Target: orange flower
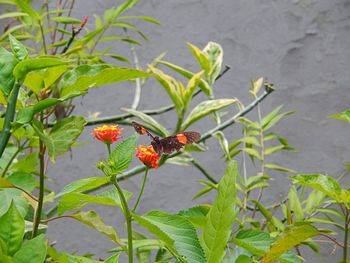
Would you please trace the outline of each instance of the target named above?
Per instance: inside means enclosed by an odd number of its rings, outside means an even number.
[[[139,148],[135,148],[137,152],[137,153],[135,156],[139,158],[140,161],[144,163],[147,167],[151,167],[158,168],[158,166],[157,162],[160,158],[154,150],[152,145],[146,146],[140,145]]]
[[[120,132],[124,129],[122,128],[118,128],[117,125],[103,125],[103,126],[95,128],[92,135],[97,139],[107,144],[111,144],[115,142],[122,137],[120,134]]]

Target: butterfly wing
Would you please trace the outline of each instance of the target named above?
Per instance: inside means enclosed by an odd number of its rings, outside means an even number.
[[[179,151],[184,145],[189,144],[195,142],[199,140],[201,136],[198,132],[183,132],[175,135],[164,138],[160,140],[158,144],[159,144],[158,148],[160,153],[169,154],[170,154],[174,151]]]
[[[132,124],[132,125],[137,133],[141,135],[147,134],[153,141],[154,137],[148,130],[138,123],[133,121]]]

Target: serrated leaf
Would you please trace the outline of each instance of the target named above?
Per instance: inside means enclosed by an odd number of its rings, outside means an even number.
[[[117,192],[115,189],[111,189],[93,196],[81,193],[73,192],[63,195],[58,204],[58,215],[61,215],[67,211],[79,209],[89,204],[100,204],[112,206],[116,206],[121,207],[121,203]],[[129,200],[132,194],[124,190],[123,192],[126,199]]]
[[[86,123],[85,119],[82,117],[77,117],[73,116],[68,118],[63,119],[55,124],[48,135],[46,131],[43,131],[37,123],[33,123],[33,127],[35,131],[47,148],[50,157],[54,162],[56,157],[68,151],[69,149],[80,135]]]
[[[15,202],[11,202],[11,204],[7,212],[0,217],[0,238],[5,242],[7,250],[6,254],[12,256],[20,248],[24,234],[25,225],[24,220],[22,216],[19,212],[14,203]]]
[[[177,258],[180,262],[197,263],[195,262],[201,263],[206,262],[205,258],[204,253],[200,245],[195,228],[184,218],[178,215],[174,215],[159,211],[152,211],[142,216],[138,216],[134,214],[135,220],[154,234],[159,238],[166,244],[168,249],[173,247],[177,253]]]
[[[190,221],[194,226],[197,229],[202,229],[205,227],[206,221],[206,217],[211,207],[208,205],[199,205],[201,206],[197,206],[184,210],[180,211],[178,214],[183,217]]]
[[[190,113],[187,118],[184,122],[181,127],[181,130],[185,130],[192,124],[202,118],[212,113],[213,112],[217,111],[230,105],[237,102],[237,100],[235,99],[217,99],[215,100],[210,100],[204,101],[198,104]]]
[[[150,76],[150,74],[146,72],[135,69],[124,68],[108,67],[105,65],[81,65],[65,73],[62,78],[60,82],[61,91],[61,95],[64,96],[73,92],[80,91],[84,91],[90,88],[92,88],[118,82],[125,81],[133,80],[137,78],[146,78]]]
[[[273,243],[271,247],[266,253],[263,259],[262,258],[262,263],[273,263],[277,259],[284,253],[306,240],[319,234],[319,231],[314,227],[310,225],[306,224],[294,226],[287,230]]]
[[[225,254],[227,242],[230,236],[232,229],[232,225],[236,217],[236,210],[235,206],[236,200],[236,179],[238,176],[238,172],[237,163],[234,161],[230,161],[224,175],[220,181],[218,188],[218,194],[211,209],[207,215],[207,221],[202,233],[203,246],[207,259],[207,263],[221,262]]]
[[[108,237],[118,244],[121,245],[123,244],[114,228],[111,226],[105,224],[100,216],[94,211],[89,211],[85,212],[79,212],[72,215],[70,216],[77,220],[89,226]]]
[[[124,140],[116,146],[112,152],[109,157],[109,161],[110,160],[114,163],[112,167],[113,173],[117,174],[122,172],[126,170],[129,166],[135,153],[136,144],[139,137],[139,134],[135,134]]]
[[[125,108],[120,108],[124,111],[127,112],[140,119],[145,123],[142,123],[142,125],[146,127],[144,128],[149,128],[154,131],[159,135],[163,137],[165,137],[169,135],[167,129],[153,118],[150,116],[142,112],[136,110]]]

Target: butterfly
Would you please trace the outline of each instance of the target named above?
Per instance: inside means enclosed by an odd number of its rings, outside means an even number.
[[[175,134],[176,135],[166,137],[164,138],[160,138],[157,136],[153,136],[148,130],[138,123],[136,122],[132,122],[132,126],[133,126],[136,132],[142,135],[146,134],[152,139],[151,144],[159,157],[163,154],[170,154],[174,151],[179,151],[181,148],[187,144],[190,144],[198,141],[201,137],[200,133],[192,131],[183,132]]]

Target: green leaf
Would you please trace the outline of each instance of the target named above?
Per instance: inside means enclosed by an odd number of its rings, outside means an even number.
[[[221,46],[217,43],[213,42],[209,42],[203,50],[203,53],[206,54],[210,64],[210,69],[208,73],[207,71],[207,78],[210,85],[213,85],[216,79],[220,73],[223,60],[223,50]]]
[[[254,97],[256,97],[258,93],[263,85],[264,82],[264,78],[260,77],[262,78],[260,78],[256,80],[252,81],[251,88],[250,92],[251,92]]]
[[[92,203],[112,206],[116,206],[121,207],[121,203],[118,194],[115,189],[111,189],[93,196],[81,193],[73,192],[63,195],[58,204],[58,215],[61,215],[67,211],[73,210],[80,209],[85,206]],[[123,191],[126,199],[129,200],[131,196],[131,192]]]
[[[190,125],[213,112],[217,111],[230,105],[237,102],[237,100],[235,99],[218,99],[214,100],[210,100],[204,101],[197,105],[190,113],[185,121],[182,125],[181,130],[186,130]]]
[[[70,216],[77,220],[91,227],[101,233],[105,235],[115,242],[120,245],[122,245],[122,242],[114,228],[110,226],[105,224],[99,215],[94,211],[89,211],[85,212],[79,212],[72,215]]]
[[[28,14],[27,13],[19,12],[7,12],[9,13],[5,13],[1,15],[0,16],[0,20],[3,19],[15,17],[19,17],[28,16]]]
[[[329,118],[333,118],[348,122],[350,123],[350,109],[348,109],[345,111],[335,115],[329,116]]]
[[[164,65],[174,70],[179,73],[185,77],[189,79],[193,78],[193,77],[195,74],[183,68],[168,62],[160,60],[157,60],[157,63]],[[213,93],[212,89],[211,88],[207,82],[202,79],[201,78],[198,85],[201,90],[209,97],[211,97]]]
[[[140,224],[145,227],[151,232],[163,241],[168,249],[174,248],[177,258],[180,262],[197,263],[195,262],[201,263],[206,262],[205,256],[203,251],[198,240],[196,231],[192,224],[190,223],[184,218],[178,215],[174,215],[159,211],[152,211],[142,216],[134,214],[133,215],[136,221]]]
[[[286,228],[285,227],[281,221],[272,215],[270,211],[264,207],[261,203],[256,200],[252,200],[252,202],[256,204],[257,207],[262,214],[266,219],[268,224],[268,228],[270,229],[270,232],[278,231],[282,231]]]
[[[22,172],[16,172],[7,177],[6,179],[3,178],[1,178],[10,182],[15,186],[19,187],[29,192],[33,191],[37,184],[37,182],[36,178],[32,175],[28,173]]]
[[[46,253],[47,249],[46,243],[44,239],[44,235],[40,235],[38,236],[25,242],[20,249],[16,253],[13,258],[14,263],[24,263],[22,262],[31,263],[43,263],[46,257]]]
[[[294,184],[298,184],[310,187],[318,190],[324,193],[325,194],[338,202],[343,202],[347,200],[342,200],[342,194],[343,192],[338,183],[338,182],[329,176],[318,174],[299,174],[297,175],[291,176],[291,178]]]
[[[155,19],[154,19],[150,17],[144,16],[123,16],[119,17],[119,20],[126,20],[133,19],[137,19],[149,22],[155,24],[160,25],[160,22]]]
[[[117,253],[111,256],[104,261],[104,263],[118,263],[119,261],[119,255],[122,253],[120,252]]]
[[[218,194],[211,209],[207,215],[207,221],[202,233],[203,246],[204,248],[208,263],[221,262],[225,254],[227,242],[230,236],[232,229],[232,225],[236,217],[236,210],[235,206],[236,200],[236,180],[238,176],[239,178],[237,164],[235,161],[230,161],[224,175],[220,181],[218,188]]]
[[[179,92],[179,85],[177,81],[173,78],[168,75],[167,75],[162,71],[152,66],[149,66],[150,71],[154,74],[155,77],[163,87],[167,93],[174,104],[176,109],[177,114],[180,115],[183,113],[183,103],[181,95]]]
[[[14,85],[15,81],[15,79],[12,73],[14,69],[18,62],[18,61],[14,55],[1,46],[0,47],[0,89],[4,96],[7,97],[10,93]]]
[[[24,12],[28,14],[28,15],[36,20],[40,20],[40,17],[38,13],[34,10],[29,2],[21,0],[14,0],[15,3],[18,7],[20,9]]]
[[[20,42],[14,37],[10,34],[9,37],[10,42],[11,46],[11,48],[17,59],[20,61],[24,60],[28,55],[28,52],[24,45]]]
[[[31,173],[35,173],[37,172],[38,158],[38,152],[33,152],[25,155],[22,159],[18,159],[16,163],[13,164],[10,169],[12,171],[10,172],[18,171],[16,172]]]
[[[16,123],[21,124],[25,124],[31,122],[34,117],[34,115],[48,108],[56,105],[74,97],[81,95],[83,93],[76,92],[75,93],[67,94],[69,95],[59,98],[47,98],[42,100],[38,102],[33,106],[30,106],[26,108],[21,109],[16,117]]]
[[[293,185],[290,189],[288,196],[289,201],[291,210],[292,210],[295,216],[296,222],[300,222],[304,220],[303,210],[299,199],[298,194],[294,186]]]
[[[259,230],[250,230],[246,229],[248,230],[243,230],[239,231],[235,238],[233,236],[231,241],[237,245],[237,246],[241,247],[255,255],[260,257],[264,255],[267,250],[269,249],[274,240],[269,234]],[[289,263],[302,263],[303,261],[293,253],[288,252],[279,257],[278,259],[280,262]]]
[[[268,163],[267,163],[263,166],[266,168],[278,171],[285,172],[294,173],[297,171],[284,167],[283,167],[279,165]]]
[[[75,141],[79,136],[83,130],[86,123],[85,119],[82,117],[77,117],[73,116],[68,118],[63,119],[55,124],[51,130],[49,135],[40,128],[38,124],[33,123],[33,127],[35,131],[47,148],[50,158],[55,162],[56,157],[68,151]]]
[[[273,263],[277,259],[284,253],[306,240],[319,234],[319,231],[314,227],[310,225],[306,224],[298,225],[292,227],[284,232],[283,235],[279,236],[275,242],[272,245],[269,251],[267,251],[262,261],[264,263]]]
[[[134,134],[117,145],[112,152],[109,157],[109,160],[113,162],[113,164],[112,169],[114,174],[118,174],[126,170],[129,166],[135,153],[136,144],[139,137],[139,135],[138,134]]]
[[[143,121],[142,125],[146,128],[148,128],[154,131],[159,135],[163,137],[167,137],[169,134],[166,128],[163,126],[153,118],[150,116],[142,112],[136,110],[125,108],[121,108],[123,111],[127,112],[140,119]]]
[[[184,110],[185,112],[188,108],[196,88],[200,83],[202,75],[203,75],[203,71],[200,72],[192,76],[188,83],[184,94],[182,99],[184,103]]]
[[[16,79],[20,80],[24,80],[26,74],[30,72],[30,71],[48,68],[50,67],[54,67],[71,63],[72,62],[54,56],[50,57],[51,56],[45,56],[47,57],[42,57],[30,59],[27,59],[18,63],[15,67],[13,71],[13,74]]]
[[[280,145],[271,147],[265,149],[264,154],[265,156],[270,155],[271,155],[271,154],[284,149],[286,147],[283,145]]]
[[[91,178],[87,178],[81,179],[65,186],[60,193],[57,194],[57,197],[73,192],[81,192],[89,190],[106,184],[110,181],[108,177],[89,177]]]
[[[50,17],[50,20],[58,23],[67,24],[81,24],[82,21],[78,19],[70,17],[64,16],[59,16],[55,17]]]
[[[183,217],[190,221],[195,227],[197,229],[203,229],[206,223],[206,217],[211,207],[208,205],[199,205],[201,206],[197,206],[190,208],[189,209],[180,211],[178,214]]]
[[[210,71],[210,62],[208,57],[207,54],[202,51],[197,47],[190,43],[187,44],[190,49],[197,60],[202,70],[204,70],[206,76],[207,78]]]
[[[23,217],[22,216],[17,209],[15,204],[12,201],[8,210],[5,214],[0,217],[0,238],[5,242],[7,249],[6,255],[12,255],[20,248],[23,239],[25,226]]]
[[[20,190],[16,189],[0,189],[0,205],[1,203],[0,210],[0,216],[6,213],[10,206],[13,201],[14,203],[22,216],[22,218],[26,216],[29,205],[25,198],[22,196],[22,192]]]
[[[84,91],[88,89],[109,84],[118,82],[125,81],[133,80],[137,78],[146,78],[150,76],[150,74],[146,72],[135,69],[124,68],[108,67],[105,65],[81,65],[71,70],[64,74],[60,82],[60,86],[62,89],[61,93],[63,97],[64,96],[73,92],[80,91]]]
[[[229,146],[228,142],[223,132],[222,131],[218,131],[213,134],[215,138],[219,141],[220,146],[224,153],[227,159],[230,159],[230,155]]]

